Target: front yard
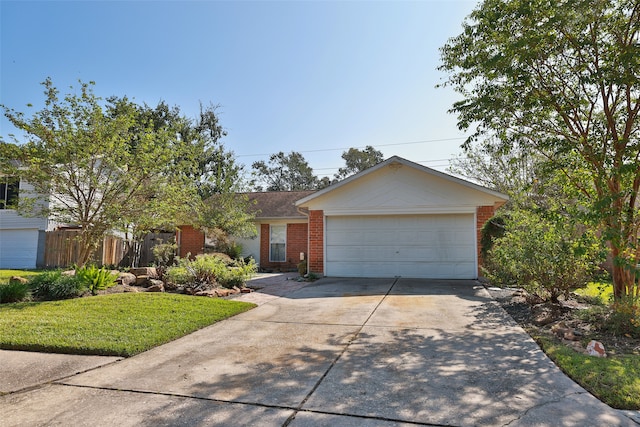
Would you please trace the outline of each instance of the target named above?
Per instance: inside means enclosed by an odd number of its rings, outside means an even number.
[[[253,304],[243,302],[163,293],[126,293],[65,300],[61,301],[13,303],[0,305],[0,348],[5,349],[38,351],[58,353],[131,356],[188,334],[204,327],[253,308]]]

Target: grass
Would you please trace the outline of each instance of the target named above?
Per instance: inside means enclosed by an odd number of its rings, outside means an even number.
[[[579,289],[575,291],[576,294],[584,296],[589,297],[600,302],[600,304],[605,304],[609,303],[612,299],[613,291],[613,287],[611,282],[590,282],[585,288]]]
[[[126,293],[48,302],[31,302],[0,305],[0,348],[5,349],[38,351],[57,353],[131,356],[188,334],[194,331],[250,309],[256,305],[244,302],[171,294],[149,293]]]
[[[536,340],[546,353],[565,373],[599,399],[613,408],[636,410],[640,409],[640,356],[630,355],[599,358],[582,354],[545,336],[535,336]]]
[[[13,276],[18,276],[26,278],[39,274],[43,271],[31,270],[16,270],[0,269],[0,283],[8,283],[9,279]]]

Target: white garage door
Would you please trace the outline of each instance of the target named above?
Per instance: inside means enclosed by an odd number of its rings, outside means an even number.
[[[38,241],[38,229],[29,229],[27,230],[4,230],[0,231],[0,269],[12,269],[35,268],[37,255]]]
[[[473,214],[448,214],[439,215],[329,216],[326,220],[326,275],[341,277],[397,277],[467,279],[477,278],[475,239],[475,223]]]

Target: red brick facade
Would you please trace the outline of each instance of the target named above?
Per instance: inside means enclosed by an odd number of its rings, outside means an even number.
[[[179,231],[177,233],[177,240],[179,247],[178,253],[180,257],[186,257],[189,253],[193,259],[197,254],[204,254],[205,236],[203,232],[191,226],[185,225],[180,227]]]
[[[308,271],[320,275],[324,275],[324,212],[320,210],[310,210],[308,223],[293,223],[287,224],[286,241],[286,262],[273,262],[269,261],[270,247],[270,224],[260,224],[260,267],[265,270],[286,271],[295,271],[300,260],[300,253],[304,253],[308,264]],[[190,226],[182,226],[178,233],[179,239],[179,253],[182,258],[190,252],[192,257],[204,252],[205,237],[202,232]],[[495,213],[495,206],[479,206],[476,211],[477,254],[478,258],[478,274],[481,274],[480,267],[483,262],[480,248],[481,230],[483,226]]]
[[[261,224],[260,229],[260,267],[265,270],[273,270],[286,271],[297,270],[297,266],[300,261],[300,253],[304,253],[306,259],[307,249],[307,232],[308,228],[306,223],[292,223],[287,224],[286,237],[286,262],[271,262],[269,258],[270,252],[270,224]]]
[[[476,226],[477,238],[476,242],[477,247],[478,267],[478,274],[481,275],[481,270],[480,268],[483,264],[480,241],[481,241],[481,232],[482,228],[487,221],[494,215],[495,211],[494,206],[478,206],[476,213]]]
[[[309,222],[308,226],[309,232],[309,238],[308,271],[317,274],[324,275],[324,212],[321,210],[311,210],[309,213]]]

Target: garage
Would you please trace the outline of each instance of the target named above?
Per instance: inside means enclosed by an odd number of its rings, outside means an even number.
[[[295,206],[308,216],[308,269],[313,273],[337,277],[395,277],[449,279],[473,279],[479,276],[482,260],[478,245],[482,226],[509,197],[502,194],[467,181],[394,156],[370,168],[297,201]]]
[[[359,216],[330,216],[326,218],[326,272],[327,276],[352,277],[393,277],[471,279],[476,277],[475,223],[474,214],[432,215],[381,215]]]
[[[15,230],[0,230],[0,269],[31,269],[36,268],[36,264],[38,249],[38,241],[39,231],[36,229],[19,229]]]

